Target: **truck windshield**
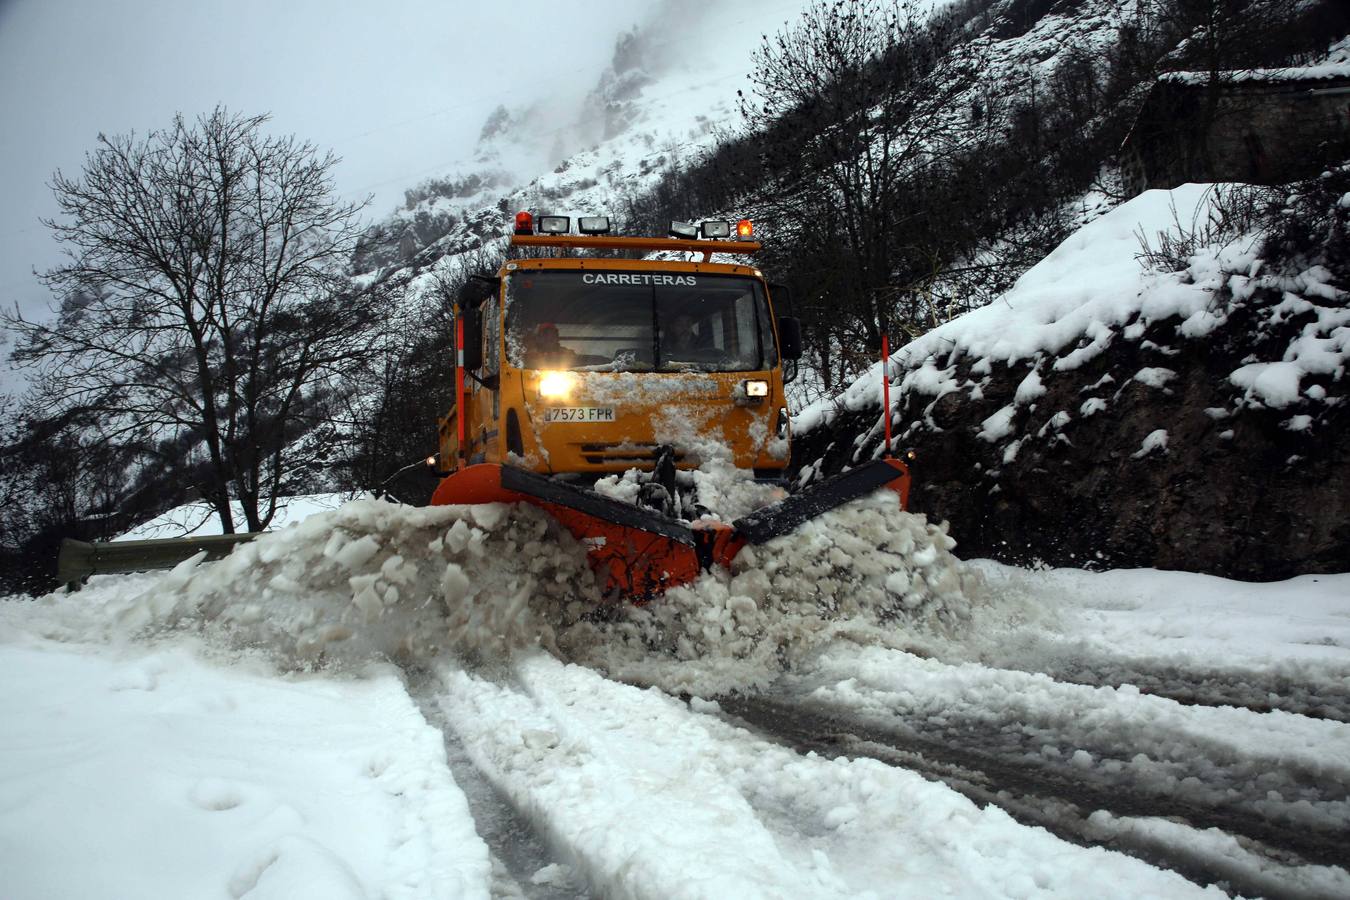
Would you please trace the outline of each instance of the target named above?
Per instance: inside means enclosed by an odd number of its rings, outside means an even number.
[[[507,357],[514,367],[534,369],[570,369],[600,371],[753,371],[771,368],[776,359],[767,307],[759,281],[751,278],[690,273],[579,271],[521,271],[509,275],[506,295]]]

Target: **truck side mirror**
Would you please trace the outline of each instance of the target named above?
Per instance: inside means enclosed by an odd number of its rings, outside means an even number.
[[[463,368],[467,371],[475,371],[481,368],[483,363],[483,355],[482,312],[476,308],[464,308],[461,313],[463,323],[464,339]]]
[[[798,360],[802,354],[802,341],[800,320],[791,316],[780,316],[777,321],[781,356],[784,360]]]
[[[496,295],[500,290],[501,281],[499,277],[474,274],[468,278],[460,290],[460,305],[465,308],[477,308],[486,300]]]

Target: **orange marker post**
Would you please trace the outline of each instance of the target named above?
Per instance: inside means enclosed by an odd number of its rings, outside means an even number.
[[[884,434],[885,445],[884,458],[891,458],[892,454],[891,411],[890,400],[889,367],[890,351],[888,334],[882,334],[882,358],[883,365],[882,370],[883,400]]]

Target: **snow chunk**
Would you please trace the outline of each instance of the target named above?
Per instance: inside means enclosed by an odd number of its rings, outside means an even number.
[[[1015,405],[1026,405],[1048,392],[1042,382],[1038,368],[1032,370],[1021,382],[1015,392],[1014,401]]]
[[[1193,339],[1207,336],[1217,328],[1227,322],[1228,315],[1208,309],[1202,309],[1193,313],[1182,322],[1177,328],[1178,333],[1183,337]]]
[[[1168,432],[1164,429],[1159,429],[1152,432],[1144,438],[1139,450],[1132,454],[1132,458],[1141,459],[1156,450],[1166,453],[1168,441]]]
[[[1009,405],[1002,408],[984,420],[982,424],[982,428],[978,435],[982,439],[991,443],[996,443],[1009,435],[1013,431],[1012,421],[1016,411],[1016,405]]]
[[[1057,412],[1041,427],[1037,433],[1037,437],[1044,438],[1051,430],[1059,431],[1069,424],[1072,418],[1068,412],[1062,410]]]
[[[956,367],[952,366],[944,369],[939,369],[931,356],[924,360],[922,365],[908,372],[904,377],[900,386],[900,393],[911,392],[927,396],[940,397],[959,389],[959,382],[955,379]]]
[[[1146,367],[1141,369],[1133,376],[1133,380],[1137,381],[1151,388],[1160,389],[1165,387],[1168,382],[1176,377],[1176,372],[1170,369],[1158,367]]]
[[[1080,405],[1080,415],[1086,418],[1106,409],[1108,404],[1103,398],[1089,398]]]
[[[1256,398],[1273,407],[1284,407],[1298,401],[1303,370],[1297,364],[1290,362],[1274,362],[1270,363],[1254,363],[1243,366],[1230,374],[1229,381],[1247,392],[1248,398]]]
[[[359,569],[379,552],[381,546],[372,535],[365,535],[356,540],[348,542],[332,555],[332,559],[338,564],[349,570],[354,571]]]

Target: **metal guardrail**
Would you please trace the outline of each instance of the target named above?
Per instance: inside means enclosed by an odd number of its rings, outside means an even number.
[[[224,558],[239,544],[253,540],[259,532],[228,535],[89,543],[68,538],[63,540],[57,562],[57,576],[60,583],[75,586],[94,574],[113,574],[168,569],[204,550],[208,560]]]

